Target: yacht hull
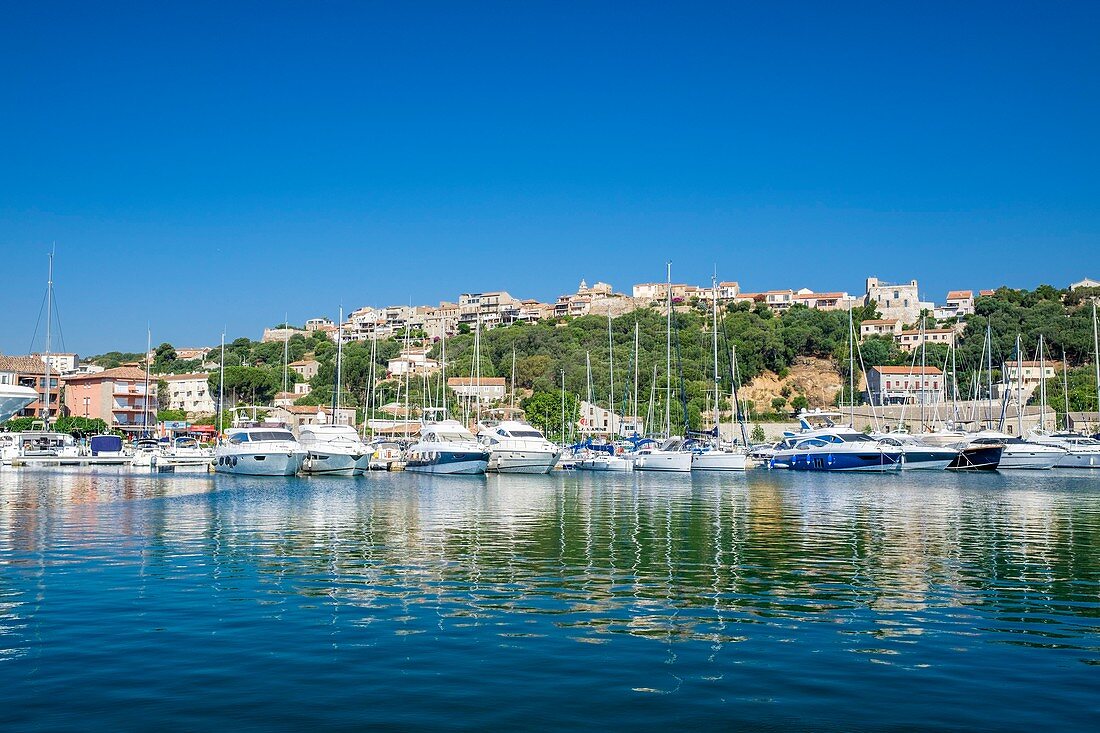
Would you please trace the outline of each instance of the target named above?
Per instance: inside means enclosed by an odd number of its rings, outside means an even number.
[[[748,469],[749,463],[747,455],[740,453],[716,451],[692,455],[691,471],[742,471]]]
[[[609,472],[630,472],[636,469],[635,463],[627,459],[616,456],[604,456],[577,460],[573,466],[575,470]]]
[[[1084,452],[1080,453],[1069,452],[1064,456],[1060,457],[1055,466],[1059,468],[1100,468],[1100,452]]]
[[[654,451],[650,453],[641,454],[634,457],[634,470],[639,471],[662,472],[690,472],[692,468],[692,454],[687,452],[671,451]]]
[[[302,472],[308,475],[341,475],[350,476],[354,474],[360,456],[315,450],[311,450],[303,463]]]
[[[297,474],[301,469],[306,456],[305,452],[296,452],[278,451],[276,452],[255,452],[236,454],[224,454],[216,457],[214,463],[215,472],[228,474],[258,476],[287,476]]]
[[[538,474],[546,474],[552,472],[560,457],[560,453],[537,451],[493,450],[490,455],[488,470],[492,472],[505,473]]]
[[[771,467],[803,471],[865,472],[883,472],[900,470],[902,461],[902,453],[870,451],[852,452],[805,452],[789,453],[780,450],[771,461]]]
[[[981,470],[990,471],[997,469],[1003,452],[1003,446],[984,446],[980,447],[970,446],[961,450],[959,454],[948,466],[948,470],[965,471],[977,471]]]
[[[924,448],[914,448],[906,447],[903,452],[902,462],[900,466],[901,470],[945,470],[956,457],[958,452],[950,449]]]
[[[405,466],[405,470],[417,473],[451,475],[463,475],[484,474],[488,468],[489,458],[488,452],[467,452],[435,451],[429,455],[425,454],[415,457],[410,457]]]

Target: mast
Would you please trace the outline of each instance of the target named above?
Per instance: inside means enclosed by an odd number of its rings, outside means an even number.
[[[1096,298],[1094,297],[1092,302],[1094,339],[1094,359],[1097,389],[1098,415],[1098,419],[1100,419],[1100,334],[1098,334],[1098,327]]]
[[[288,390],[288,379],[289,341],[288,314],[284,312],[284,320],[283,324],[284,336],[284,346],[283,383],[283,391],[285,394]]]
[[[150,365],[151,360],[149,354],[151,350],[151,331],[147,326],[147,347],[145,360],[146,364],[144,385],[143,408],[143,437],[149,438],[149,420],[150,398],[149,388],[150,388]]]
[[[1023,392],[1022,387],[1023,369],[1022,348],[1020,335],[1018,332],[1016,340],[1017,362],[1016,388],[1017,396],[1017,433],[1018,437],[1023,437]]]
[[[448,418],[446,384],[447,386],[446,373],[446,323],[444,320],[443,330],[441,340],[441,363],[442,401],[443,412],[442,415],[443,419]]]
[[[369,421],[373,413],[375,386],[375,376],[376,338],[371,338],[370,363],[368,369],[368,387],[365,396],[365,401],[364,420],[362,434],[364,438],[366,438]]]
[[[921,371],[920,382],[921,386],[920,425],[920,431],[922,434],[925,430],[926,413],[925,406],[927,395],[926,347],[926,343],[924,317],[922,315],[921,319],[919,333],[921,340]]]
[[[480,314],[477,314],[477,318],[475,326],[475,336],[474,340],[475,352],[474,356],[476,415],[476,423],[480,423],[481,413],[481,380],[480,357]]]
[[[1047,403],[1047,398],[1045,370],[1044,336],[1040,333],[1039,340],[1040,381],[1040,399],[1041,403],[1040,424],[1040,430],[1045,432],[1045,411]]]
[[[1068,386],[1068,364],[1064,345],[1063,348],[1063,393],[1065,409],[1065,418],[1064,429],[1069,430],[1069,424],[1070,402]]]
[[[718,321],[717,317],[718,307],[718,292],[716,276],[712,276],[712,334],[713,370],[715,387],[714,394],[714,411],[715,445],[720,447],[721,441],[719,424],[720,420],[720,414],[719,403],[721,394],[718,355]]]
[[[225,352],[225,334],[223,330],[221,337],[221,353],[219,369],[219,387],[218,410],[218,438],[220,442],[220,436],[223,429],[224,393],[224,382],[225,366],[224,362]]]
[[[849,407],[850,424],[854,429],[854,388],[855,384],[854,369],[854,322],[851,303],[849,303],[848,313],[849,317]]]
[[[987,363],[987,393],[988,415],[988,425],[991,430],[993,424],[992,415],[993,411],[992,380],[992,348],[991,325],[987,317],[987,329],[986,333],[987,349],[986,355]]]
[[[50,358],[52,334],[53,277],[53,269],[55,249],[51,249],[48,259],[48,278],[46,300],[46,312],[47,316],[45,350],[43,360],[45,364],[44,395],[44,408],[43,413],[46,431],[50,425],[51,395],[50,383],[51,373]]]
[[[639,388],[639,378],[640,374],[639,367],[639,360],[640,356],[639,345],[639,323],[636,318],[635,326],[634,351],[634,380],[633,401],[634,431],[635,435],[639,435],[638,425],[637,425],[640,407],[638,394]]]
[[[565,415],[566,411],[566,401],[565,378],[565,374],[564,369],[560,370],[561,380],[561,440],[563,447],[566,443],[566,419]]]
[[[515,406],[516,376],[516,347],[513,341],[512,367],[511,376],[511,408],[514,412]]]
[[[332,412],[330,420],[331,425],[337,425],[337,411],[340,407],[341,400],[342,374],[342,354],[343,338],[342,333],[343,311],[341,306],[339,310],[339,319],[337,335],[337,353],[335,375],[335,380],[332,405]]]
[[[666,321],[666,388],[665,411],[665,438],[671,437],[671,339],[672,317],[671,270],[671,261],[666,263],[667,270],[666,281],[667,308]]]
[[[613,347],[612,322],[611,306],[609,301],[607,322],[608,326],[609,360],[609,439],[613,441],[615,433],[615,415],[614,410],[615,406],[614,372]]]
[[[742,405],[740,404],[737,392],[738,376],[736,366],[736,344],[731,344],[730,355],[731,383],[731,406],[737,419],[741,432],[743,441],[743,445],[747,447],[749,443],[747,429],[743,418]]]

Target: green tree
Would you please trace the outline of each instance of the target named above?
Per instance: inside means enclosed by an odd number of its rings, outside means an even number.
[[[762,427],[757,424],[753,428],[750,434],[750,440],[754,443],[761,443],[766,440],[766,436]]]
[[[549,437],[560,442],[565,440],[567,436],[562,434],[562,393],[538,392],[521,403],[527,420]],[[579,398],[570,392],[565,394],[565,410],[566,432],[570,431],[570,426],[575,426],[579,417]]]

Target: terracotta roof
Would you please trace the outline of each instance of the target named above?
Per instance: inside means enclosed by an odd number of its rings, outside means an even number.
[[[947,297],[946,295],[947,300],[973,298],[973,291],[969,290],[955,290],[948,292]]]
[[[480,380],[468,377],[450,377],[448,380],[448,386],[476,386],[480,383],[481,387],[492,386],[504,386],[506,383],[504,378],[500,377],[481,377]]]
[[[296,366],[305,366],[311,364],[320,363],[315,360],[297,360],[299,361],[292,362],[287,366],[291,367]]]
[[[796,294],[795,297],[805,299],[839,299],[845,297],[846,293],[835,292],[831,293],[818,293]]]
[[[987,296],[994,295],[996,291],[992,290],[984,289],[979,291],[980,296]]]
[[[134,367],[123,366],[105,370],[103,372],[81,375],[75,375],[64,377],[65,382],[89,380],[114,379],[145,380],[146,374],[144,370]],[[156,381],[159,377],[156,375],[150,375],[151,381]]]
[[[914,366],[873,366],[869,368],[882,374],[899,375],[917,375],[921,374],[930,375],[942,375],[940,368],[928,366],[924,367]]]
[[[899,321],[896,319],[869,319],[861,321],[861,325],[892,325],[897,323]]]
[[[924,334],[940,334],[953,333],[953,329],[925,329]],[[922,332],[918,330],[902,330],[899,335],[918,335]]]
[[[36,356],[0,356],[0,371],[33,374],[45,374],[46,365],[44,361]]]

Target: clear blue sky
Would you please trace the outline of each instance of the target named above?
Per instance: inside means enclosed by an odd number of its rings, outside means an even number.
[[[83,353],[143,348],[148,321],[156,343],[215,344],[220,332],[258,337],[263,326],[370,304],[439,302],[466,290],[505,288],[517,296],[548,299],[600,278],[624,290],[633,282],[660,279],[670,258],[676,280],[704,283],[713,268],[750,290],[784,287],[861,291],[864,276],[921,281],[922,293],[939,301],[950,287],[1029,286],[1100,276],[1100,42],[1100,3],[533,3],[268,2],[7,3],[0,29],[0,136],[1,351],[26,352],[41,303],[49,243],[57,241],[57,293],[67,348]]]

